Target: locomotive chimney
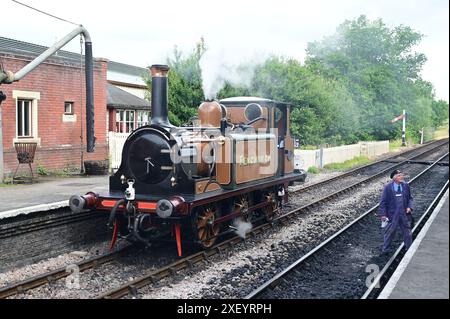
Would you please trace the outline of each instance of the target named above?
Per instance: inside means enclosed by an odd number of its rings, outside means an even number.
[[[151,106],[152,117],[151,120],[151,124],[158,124],[167,126],[171,126],[171,125],[168,119],[168,82],[167,75],[170,68],[166,65],[152,65],[150,69],[152,78]]]

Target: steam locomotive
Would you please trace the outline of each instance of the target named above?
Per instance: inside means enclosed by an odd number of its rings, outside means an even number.
[[[198,109],[198,118],[191,126],[175,127],[168,121],[167,89],[167,75],[170,67],[163,65],[154,65],[150,68],[152,79],[151,123],[132,132],[123,147],[121,166],[114,175],[110,176],[109,192],[105,194],[90,192],[83,196],[75,195],[70,198],[70,207],[75,212],[90,210],[109,213],[109,226],[112,230],[111,249],[119,236],[134,241],[149,243],[163,236],[170,236],[175,239],[179,256],[182,256],[182,243],[193,242],[205,249],[211,247],[220,236],[238,228],[240,223],[254,223],[260,220],[272,220],[281,209],[283,201],[288,199],[287,188],[290,183],[305,180],[306,172],[294,170],[294,140],[290,134],[289,119],[290,105],[266,99],[250,97],[240,97],[202,103]]]

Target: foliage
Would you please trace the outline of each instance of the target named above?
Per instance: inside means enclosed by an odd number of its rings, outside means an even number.
[[[50,173],[48,169],[44,167],[39,164],[38,163],[37,169],[37,173],[41,176],[46,176],[50,175]]]
[[[172,56],[168,57],[167,62],[171,69],[168,76],[169,89],[168,93],[169,119],[172,124],[179,126],[188,123],[191,118],[196,115],[197,107],[200,105],[204,98],[202,87],[201,71],[199,62],[206,49],[203,38],[195,47],[194,50],[185,56],[176,46],[173,51]],[[149,92],[151,91],[151,78],[145,78]]]
[[[357,166],[360,166],[368,164],[372,162],[368,157],[364,156],[359,156],[352,159],[345,161],[341,163],[333,163],[325,165],[324,164],[324,169],[333,170],[347,170]]]
[[[293,135],[299,137],[302,144],[311,144],[316,145],[324,143],[336,144],[355,141],[356,134],[358,130],[359,116],[351,97],[341,83],[331,79],[326,79],[314,74],[307,68],[294,59],[286,59],[278,57],[272,57],[255,69],[255,73],[250,90],[250,94],[287,102],[292,105],[291,118],[291,130]]]
[[[292,107],[290,119],[293,136],[299,137],[301,145],[309,145],[354,143],[359,140],[393,140],[401,138],[401,121],[391,125],[390,120],[402,113],[404,108],[407,112],[407,138],[418,142],[421,129],[441,126],[449,117],[448,101],[435,101],[434,90],[432,84],[422,79],[420,73],[426,60],[425,55],[414,50],[424,36],[406,26],[389,27],[380,19],[373,21],[362,15],[356,19],[346,21],[337,28],[335,33],[319,41],[308,44],[305,64],[291,58],[272,56],[257,65],[242,65],[243,69],[255,70],[249,85],[237,85],[226,82],[218,94],[219,99],[234,96],[259,96],[290,103]],[[171,68],[169,75],[169,118],[173,124],[180,125],[185,123],[196,114],[196,109],[203,99],[201,70],[199,61],[207,49],[202,38],[191,53],[185,55],[176,48],[167,61]],[[151,88],[151,79],[147,79],[147,83]]]
[[[434,127],[439,127],[443,125],[444,123],[448,122],[449,114],[449,103],[443,100],[438,100],[440,101],[432,101],[431,108],[432,106],[432,122]]]
[[[312,174],[316,174],[320,173],[320,171],[317,167],[311,166],[313,167],[309,167],[307,171],[308,173]]]
[[[387,27],[381,19],[371,21],[363,15],[354,20],[345,22],[339,26],[335,34],[317,42],[308,44],[306,66],[316,74],[342,82],[350,93],[359,110],[361,127],[358,135],[358,139],[397,139],[401,134],[400,123],[390,124],[389,120],[401,114],[404,108],[409,115],[408,120],[408,132],[411,137],[418,139],[420,128],[435,125],[445,118],[444,112],[436,114],[432,107],[434,97],[433,88],[431,84],[421,79],[420,72],[426,60],[425,54],[412,51],[418,45],[423,36],[405,25],[392,28]],[[444,110],[443,105],[438,105],[435,110]]]

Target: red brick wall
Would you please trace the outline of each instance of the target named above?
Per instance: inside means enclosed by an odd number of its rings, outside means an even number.
[[[109,109],[109,124],[108,131],[113,132],[117,131],[116,130],[116,109]]]
[[[81,124],[83,128],[83,134],[85,140],[85,85],[84,72],[80,71],[79,65],[65,65],[58,61],[52,61],[41,65],[18,82],[8,85],[2,85],[1,89],[7,95],[7,99],[2,104],[3,128],[4,166],[4,175],[12,175],[17,165],[16,152],[14,148],[13,141],[16,136],[16,100],[13,96],[13,90],[40,92],[40,98],[38,102],[38,137],[42,141],[37,150],[34,163],[34,170],[39,164],[47,169],[60,169],[72,167],[80,167],[81,140],[80,142]],[[108,158],[107,135],[107,93],[106,88],[107,60],[96,60],[94,67],[94,92],[96,149],[94,153],[84,153],[84,160],[103,160]],[[32,59],[17,56],[2,56],[3,63],[5,70],[18,71]],[[76,122],[63,122],[64,106],[65,101],[74,101],[74,113],[77,117]],[[23,170],[25,166],[21,165]]]

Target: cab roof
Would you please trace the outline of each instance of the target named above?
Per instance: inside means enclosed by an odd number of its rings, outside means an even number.
[[[232,104],[239,103],[253,103],[251,102],[258,103],[265,103],[284,104],[288,104],[288,103],[273,101],[274,100],[259,97],[239,96],[241,97],[236,97],[226,98],[219,101],[221,103],[234,103]]]

